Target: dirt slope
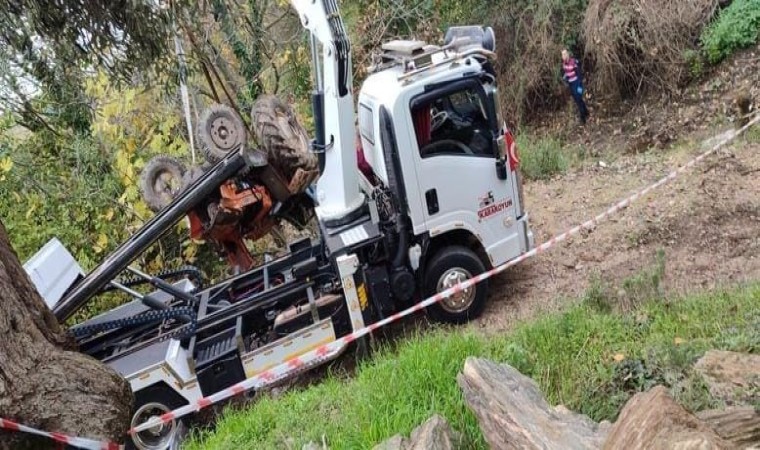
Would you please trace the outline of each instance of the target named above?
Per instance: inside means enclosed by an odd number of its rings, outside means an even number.
[[[587,92],[591,118],[587,127],[577,127],[575,106],[569,98],[563,111],[553,114],[546,114],[537,125],[539,134],[548,134],[563,137],[568,144],[581,144],[586,146],[592,155],[611,154],[615,155],[640,153],[653,149],[661,149],[685,138],[707,138],[713,133],[716,126],[728,126],[737,116],[734,102],[738,94],[748,95],[755,101],[755,109],[760,108],[760,44],[739,53],[719,65],[706,71],[699,80],[684,87],[682,91],[669,96],[663,95],[651,95],[633,98],[622,102],[612,102],[597,98],[592,90]]]
[[[652,265],[658,249],[664,249],[666,264],[664,287],[671,292],[682,292],[714,286],[719,284],[760,278],[760,144],[740,140],[737,144],[726,148],[671,183],[667,184],[588,233],[570,240],[494,279],[489,307],[475,326],[502,330],[517,319],[529,318],[539,310],[554,309],[571,297],[578,297],[588,288],[591,277],[597,272],[603,280],[620,281]],[[701,151],[699,146],[657,158],[646,155],[626,158],[608,167],[590,167],[552,181],[527,184],[525,194],[538,244],[603,211],[618,200],[657,180]]]
[[[571,240],[499,277],[493,282],[491,300],[483,318],[472,326],[497,330],[508,328],[514,321],[528,318],[540,311],[551,310],[583,294],[594,274],[599,274],[604,281],[618,282],[654,264],[657,250],[664,249],[666,269],[663,287],[672,294],[711,287],[724,283],[760,279],[760,144],[741,139],[733,145],[728,146],[676,180],[662,187],[589,233]],[[697,143],[667,153],[628,156],[604,168],[598,165],[581,169],[555,180],[527,184],[525,194],[538,244],[601,212],[616,201],[657,180],[703,150]]]
[[[760,279],[760,141],[744,136],[672,182],[660,188],[599,227],[513,269],[494,280],[489,305],[482,319],[472,323],[472,327],[494,331],[505,330],[516,321],[534,317],[542,311],[553,310],[584,294],[595,274],[613,284],[653,266],[658,249],[665,252],[666,268],[663,286],[668,293],[682,293],[729,283]],[[598,159],[564,175],[548,181],[526,183],[526,199],[536,240],[540,243],[601,212],[615,202],[652,183],[706,149],[706,142],[733,126],[736,116],[733,100],[740,93],[751,96],[757,110],[760,105],[760,44],[734,56],[673,96],[640,98],[611,107],[591,97],[592,121],[585,127],[578,127],[572,101],[561,114],[549,115],[537,127],[535,135],[548,134],[563,137],[568,146],[582,146],[584,154]],[[597,160],[607,161],[603,168]]]

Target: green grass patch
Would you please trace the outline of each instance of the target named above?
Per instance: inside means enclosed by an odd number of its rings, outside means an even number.
[[[745,138],[746,142],[754,144],[760,143],[760,125],[755,125],[751,127],[746,131]]]
[[[507,336],[488,337],[455,329],[442,328],[410,338],[394,348],[384,348],[358,367],[356,375],[348,380],[333,375],[315,386],[290,392],[277,399],[265,397],[246,410],[227,410],[214,432],[197,433],[187,445],[187,449],[299,448],[308,441],[321,442],[323,435],[331,449],[369,448],[398,432],[406,435],[435,412],[444,415],[464,435],[466,448],[486,448],[475,419],[464,403],[455,379],[467,356],[481,356],[508,363],[538,382],[551,404],[563,404],[596,420],[614,420],[624,402],[636,392],[657,384],[665,384],[682,404],[694,411],[716,405],[703,383],[691,369],[694,362],[709,348],[756,352],[760,346],[760,337],[756,331],[760,325],[760,284],[727,291],[717,291],[670,301],[660,299],[643,303],[637,310],[627,314],[600,311],[583,302],[562,313],[553,314],[523,325]]]
[[[520,169],[523,175],[529,179],[547,179],[551,177],[565,172],[568,168],[572,159],[570,154],[564,147],[562,142],[558,139],[554,137],[541,137],[530,134],[521,134],[517,136],[517,145],[520,161]]]
[[[726,8],[721,11],[716,19],[704,29],[700,38],[703,50],[710,62],[716,64],[736,51],[754,44],[760,36],[760,0],[734,0]]]
[[[625,313],[630,313],[640,308],[644,302],[662,299],[664,295],[661,283],[665,273],[665,254],[663,250],[658,250],[655,257],[655,261],[653,265],[640,271],[636,274],[623,280],[619,288],[615,289],[596,274],[592,277],[590,285],[582,299],[585,306],[595,311],[606,313],[615,311]]]

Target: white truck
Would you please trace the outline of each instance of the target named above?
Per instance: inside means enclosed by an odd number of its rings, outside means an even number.
[[[132,301],[71,328],[82,351],[96,357],[125,376],[136,396],[133,425],[222,389],[387,316],[448,287],[519,256],[534,246],[524,202],[514,141],[499,112],[497,80],[492,65],[495,40],[492,30],[478,26],[449,28],[441,47],[414,41],[387,42],[354,102],[349,41],[335,0],[291,0],[305,27],[311,32],[315,85],[313,100],[316,134],[310,148],[319,155],[319,175],[314,196],[281,189],[260,149],[238,146],[190,185],[177,198],[86,276],[57,240],[27,263],[26,269],[59,320],[65,320],[92,299],[106,291],[118,290],[134,297]],[[128,265],[164,232],[192,211],[205,210],[224,184],[228,186],[260,185],[273,196],[272,216],[288,209],[289,203],[313,204],[320,227],[320,238],[290,243],[290,254],[205,288],[193,269],[181,270],[169,276],[150,276]],[[487,299],[487,280],[428,308],[433,319],[461,324],[480,315]],[[127,443],[130,448],[163,449],[176,445],[179,421],[135,434]],[[356,122],[369,171],[357,171]],[[156,290],[147,294],[136,291],[140,282],[150,283]],[[137,277],[130,280],[118,278],[126,269]]]

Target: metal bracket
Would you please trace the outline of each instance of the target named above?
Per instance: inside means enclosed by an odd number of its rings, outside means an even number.
[[[354,254],[338,256],[336,261],[341,279],[346,302],[353,330],[357,331],[365,326],[354,277],[359,265],[358,257]]]

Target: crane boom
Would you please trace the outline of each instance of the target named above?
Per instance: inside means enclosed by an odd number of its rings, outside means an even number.
[[[337,0],[290,0],[298,13],[303,26],[310,32],[315,79],[315,88],[313,100],[316,134],[313,149],[320,153],[320,163],[321,175],[317,183],[317,217],[327,225],[339,225],[349,220],[364,203],[364,196],[359,189],[357,170],[357,159],[354,147],[355,125],[353,94],[353,82],[350,41],[345,26],[338,9]]]

